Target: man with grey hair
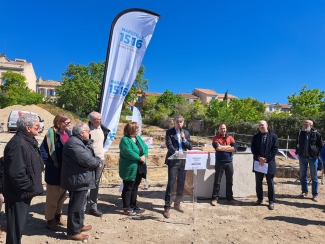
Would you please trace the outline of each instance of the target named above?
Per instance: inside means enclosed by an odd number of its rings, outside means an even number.
[[[6,243],[14,244],[21,243],[22,232],[23,232],[32,198],[43,193],[42,178],[42,173],[44,166],[40,151],[38,147],[38,143],[35,137],[38,133],[40,129],[40,125],[38,117],[35,115],[24,113],[17,119],[17,132],[7,144],[4,151],[3,187],[3,193],[5,200],[5,209],[7,221],[7,228]]]
[[[63,155],[60,187],[69,191],[69,197],[67,229],[67,238],[73,240],[84,240],[88,238],[88,235],[80,233],[91,229],[92,225],[84,225],[84,207],[86,199],[87,191],[95,188],[95,175],[96,169],[102,167],[103,163],[101,159],[94,155],[93,141],[90,137],[90,130],[87,123],[79,122],[72,128],[72,135],[66,143],[63,149]]]
[[[110,130],[105,127],[101,122],[102,122],[102,116],[99,112],[94,111],[89,114],[89,120],[88,125],[90,129],[91,138],[93,141],[94,152],[96,156],[100,157],[103,161],[105,161],[104,154],[104,148],[103,148]],[[99,184],[100,180],[104,167],[100,167],[102,168],[97,168],[95,182],[96,188],[90,190],[89,195],[87,195],[87,199],[85,207],[86,208],[87,203],[90,204],[89,214],[97,217],[101,217],[102,216],[102,212],[97,209],[97,204],[99,188]]]
[[[308,195],[308,184],[307,175],[308,165],[309,165],[312,182],[312,200],[317,202],[318,194],[318,175],[317,171],[318,163],[318,157],[322,148],[323,143],[322,142],[322,135],[313,128],[313,121],[309,120],[305,120],[303,124],[303,128],[298,132],[296,142],[296,154],[299,155],[300,173],[301,192],[300,197],[305,199]]]
[[[186,177],[185,163],[185,159],[179,159],[169,160],[168,158],[177,152],[180,153],[183,151],[192,150],[192,145],[190,139],[190,135],[188,131],[183,129],[182,128],[184,124],[184,118],[181,116],[176,116],[174,119],[174,123],[175,127],[166,131],[166,144],[168,151],[166,157],[165,162],[168,166],[168,181],[166,189],[165,197],[164,214],[165,219],[170,217],[170,210],[171,204],[173,200],[173,191],[176,178],[177,176],[177,191],[176,198],[174,204],[174,209],[182,213],[185,211],[181,207],[180,202],[182,201],[183,193]]]

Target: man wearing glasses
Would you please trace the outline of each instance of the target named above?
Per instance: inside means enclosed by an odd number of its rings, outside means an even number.
[[[99,157],[105,162],[104,154],[104,150],[103,148],[109,132],[110,130],[105,127],[101,122],[102,122],[102,115],[99,113],[94,111],[89,114],[89,120],[88,124],[90,129],[91,138],[94,142],[93,143],[94,151],[95,155]],[[101,217],[102,216],[102,212],[97,209],[97,203],[99,188],[99,184],[100,180],[104,167],[103,167],[96,169],[96,181],[95,179],[96,188],[90,190],[89,194],[87,196],[86,206],[88,202],[90,206],[89,214],[97,217]]]
[[[80,241],[88,239],[88,235],[81,233],[90,230],[93,226],[84,224],[84,205],[86,198],[87,190],[95,188],[95,173],[97,168],[103,167],[103,163],[101,159],[94,155],[93,145],[93,140],[90,139],[90,131],[87,123],[77,122],[73,128],[71,136],[63,148],[63,157],[61,175],[60,187],[69,191],[68,219],[67,226],[67,238],[73,240],[78,240]]]
[[[35,137],[38,133],[40,129],[40,125],[38,117],[36,115],[24,113],[20,115],[17,121],[17,132],[15,135],[7,144],[4,151],[3,186],[3,193],[5,200],[5,209],[7,221],[7,228],[6,243],[21,243],[22,232],[23,232],[32,198],[43,193],[42,178],[42,173],[44,166],[40,151],[38,147],[38,143]]]

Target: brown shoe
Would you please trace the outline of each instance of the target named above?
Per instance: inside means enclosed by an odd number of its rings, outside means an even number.
[[[53,220],[46,221],[46,227],[51,230],[54,231],[59,231],[59,227],[57,225],[57,221],[56,223],[55,219],[51,219]]]
[[[72,235],[67,235],[67,239],[73,240],[80,241],[88,239],[89,236],[84,234],[80,234],[82,233],[78,234]]]
[[[83,232],[88,231],[92,229],[92,225],[86,225],[82,227],[80,231]]]
[[[318,202],[318,197],[317,196],[313,196],[312,200],[315,202]]]
[[[240,205],[239,204],[239,202],[234,199],[231,200],[227,202],[231,204],[233,205],[236,206]]]
[[[57,214],[56,216],[55,214],[55,220],[57,223],[57,225],[63,226],[67,226],[67,224],[65,220],[63,218],[61,214]]]
[[[182,209],[180,204],[175,204],[174,206],[175,210],[179,212],[184,213],[184,210]]]
[[[302,198],[306,198],[308,195],[308,193],[307,192],[303,192],[299,195],[301,199]]]
[[[103,213],[100,211],[96,209],[90,209],[89,212],[89,214],[94,216],[97,217],[102,217]]]
[[[170,209],[165,209],[163,215],[165,218],[170,218]]]

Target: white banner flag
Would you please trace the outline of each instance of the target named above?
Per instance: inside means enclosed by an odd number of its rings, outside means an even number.
[[[142,127],[142,119],[141,114],[138,108],[134,106],[133,108],[132,121],[132,122],[136,122],[138,123],[139,131],[138,129],[138,133],[139,137],[141,135]]]
[[[111,28],[109,44],[104,76],[103,87],[101,96],[100,111],[103,120],[102,122],[110,131],[104,147],[105,152],[109,148],[116,134],[118,124],[122,107],[125,97],[131,88],[142,62],[144,55],[152,36],[157,22],[160,16],[153,12],[142,9],[129,9],[120,13],[114,20]]]

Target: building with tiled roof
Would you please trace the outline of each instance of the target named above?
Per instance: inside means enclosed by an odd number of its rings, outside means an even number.
[[[37,79],[37,92],[44,95],[45,96],[56,96],[55,88],[58,86],[62,85],[63,84],[59,81],[49,80],[44,80],[40,77],[41,78]]]
[[[234,99],[238,99],[239,98],[235,96],[228,93],[227,95],[227,99],[230,100]],[[225,96],[225,94],[217,94],[217,97],[219,101],[223,101]]]
[[[199,97],[189,93],[179,93],[176,95],[184,97],[189,103],[190,104],[196,101]]]
[[[291,106],[287,104],[271,103],[265,103],[264,101],[265,111],[266,113],[281,112],[290,112]]]
[[[6,56],[5,54],[0,54],[0,85],[2,85],[2,79],[1,81],[2,74],[10,70],[11,71],[22,75],[25,76],[27,85],[32,91],[36,92],[36,75],[33,66],[31,62],[28,62],[24,59],[19,59],[17,58],[13,60],[9,60]]]
[[[225,94],[217,94],[215,91],[208,89],[195,88],[192,93],[194,95],[200,98],[202,102],[202,104],[204,104],[208,103],[212,100],[218,99],[216,100],[221,101],[223,101]],[[228,93],[227,98],[228,96],[228,100],[237,99],[237,97],[232,95]]]

